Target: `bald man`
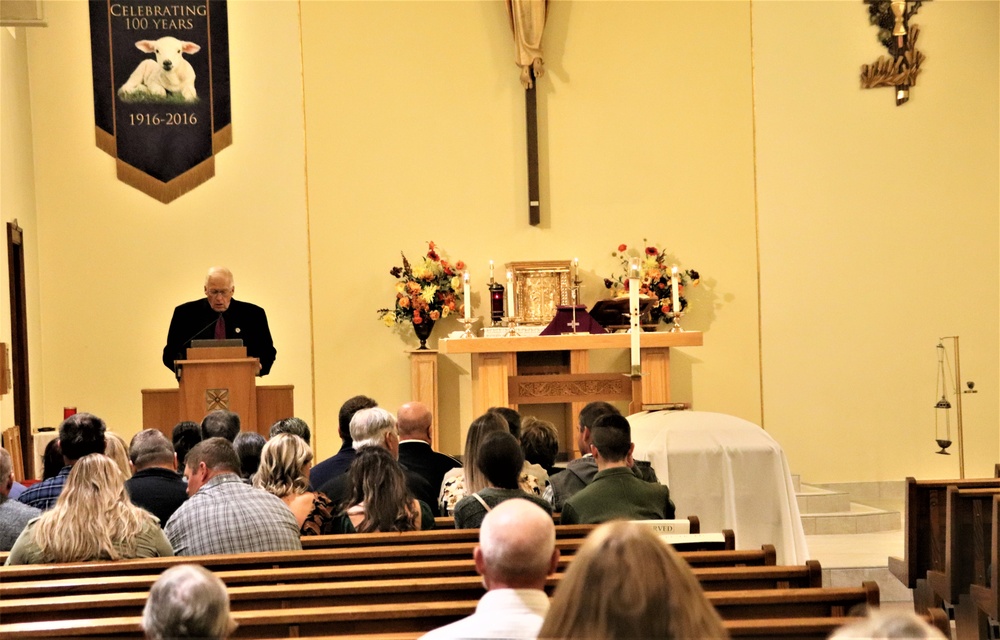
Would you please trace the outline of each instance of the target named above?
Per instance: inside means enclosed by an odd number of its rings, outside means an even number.
[[[543,590],[548,576],[553,574],[558,566],[559,552],[555,547],[555,532],[552,517],[537,505],[523,499],[510,499],[499,504],[487,514],[480,529],[479,544],[474,550],[475,565],[488,592],[480,599],[475,614],[425,634],[421,640],[443,640],[465,638],[498,638],[535,640],[549,607],[549,599]]]
[[[242,341],[250,357],[258,358],[260,362],[259,376],[268,375],[276,355],[265,312],[261,307],[234,299],[235,285],[232,272],[224,267],[211,267],[207,273],[204,285],[205,297],[177,306],[174,311],[162,357],[164,365],[175,372],[175,361],[185,359],[185,352],[193,340],[208,339],[238,339]]]
[[[399,462],[410,471],[426,479],[435,491],[440,491],[444,475],[451,469],[462,466],[459,461],[445,454],[434,451],[431,446],[432,413],[422,402],[413,401],[402,405],[397,413],[397,419],[399,435]]]

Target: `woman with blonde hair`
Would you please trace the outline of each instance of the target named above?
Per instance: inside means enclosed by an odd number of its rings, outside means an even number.
[[[336,514],[336,507],[325,493],[309,491],[309,475],[312,465],[313,454],[311,449],[301,437],[283,432],[270,439],[261,450],[259,467],[252,478],[252,484],[282,499],[294,514],[299,525],[301,535],[318,535],[328,533],[329,524]]]
[[[15,543],[6,562],[10,565],[172,556],[173,550],[154,516],[133,504],[126,493],[123,475],[112,460],[101,454],[91,454],[83,457],[75,463],[53,508],[29,522]]]
[[[112,460],[123,474],[124,479],[128,480],[132,475],[127,445],[122,437],[110,431],[105,431],[105,450],[104,454]]]
[[[549,639],[596,639],[607,640],[641,638],[655,640],[699,638],[726,639],[728,635],[719,616],[706,597],[687,564],[665,543],[645,526],[625,521],[614,521],[600,526],[592,532],[576,554],[555,594],[538,637]]]
[[[471,424],[467,433],[464,452],[462,460],[463,466],[452,469],[445,474],[439,496],[439,503],[441,515],[453,515],[456,504],[463,498],[476,493],[489,486],[489,482],[478,466],[478,452],[483,441],[488,434],[497,432],[510,433],[508,424],[501,414],[491,410],[475,419]],[[533,495],[540,496],[541,490],[535,477],[521,472],[518,484],[521,489]]]

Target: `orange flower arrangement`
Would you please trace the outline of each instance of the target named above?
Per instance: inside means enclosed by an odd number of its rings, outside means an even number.
[[[394,266],[390,271],[390,275],[397,279],[395,303],[393,307],[378,309],[377,312],[386,326],[402,323],[421,324],[428,320],[433,321],[447,317],[453,313],[464,313],[464,301],[461,294],[462,274],[466,267],[462,260],[452,263],[442,256],[443,252],[432,240],[428,244],[428,250],[417,265],[413,265],[401,251],[402,266]]]

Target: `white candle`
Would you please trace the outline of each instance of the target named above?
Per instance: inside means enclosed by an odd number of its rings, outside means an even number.
[[[574,258],[573,265],[572,279],[573,281],[571,285],[575,287],[579,279],[578,275],[579,263],[578,258]]]
[[[508,270],[506,275],[507,281],[506,302],[507,300],[507,316],[512,319],[514,316],[514,298],[513,277],[512,272]]]
[[[494,280],[494,261],[490,259],[489,263],[490,275],[490,282],[492,283]]]
[[[630,344],[631,366],[634,374],[640,365],[640,336],[639,313],[639,290],[640,286],[638,276],[638,264],[634,262],[630,264],[629,291],[630,329],[631,339]]]
[[[464,320],[467,324],[471,322],[471,313],[470,282],[469,273],[465,272],[463,276],[463,286]]]
[[[678,270],[676,265],[674,265],[671,270],[672,307],[673,313],[680,313],[681,309],[679,295]]]

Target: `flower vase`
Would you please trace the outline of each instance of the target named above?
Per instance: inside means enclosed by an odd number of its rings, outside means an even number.
[[[423,318],[421,323],[413,323],[413,327],[416,335],[420,342],[419,350],[427,350],[426,342],[429,338],[434,326],[435,321],[425,317]]]

